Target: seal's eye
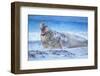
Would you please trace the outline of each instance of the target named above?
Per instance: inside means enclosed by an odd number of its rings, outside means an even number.
[[[40,29],[43,31],[45,31],[45,27],[44,27]]]

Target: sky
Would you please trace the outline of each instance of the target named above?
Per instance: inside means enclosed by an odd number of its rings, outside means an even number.
[[[42,20],[49,28],[50,29],[60,32],[87,32],[88,30],[88,17],[84,17],[72,16],[57,16],[43,15],[28,15],[28,25],[29,35],[29,39],[33,39],[32,38],[35,37],[34,39],[40,39],[39,35],[37,34],[40,33],[40,26],[39,25]]]

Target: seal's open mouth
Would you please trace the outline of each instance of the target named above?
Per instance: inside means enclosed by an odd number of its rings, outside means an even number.
[[[41,36],[45,36],[48,32],[49,31],[43,33],[42,31]]]
[[[41,29],[41,35],[44,36],[47,32],[48,31],[47,26],[43,26]]]
[[[46,33],[45,28],[42,28],[41,30],[41,34],[43,37]]]
[[[48,27],[44,24],[46,23],[41,22],[43,23],[40,23],[41,35],[42,36],[46,35],[46,34],[48,30]]]
[[[46,35],[44,34],[46,33],[41,33],[42,36]]]

